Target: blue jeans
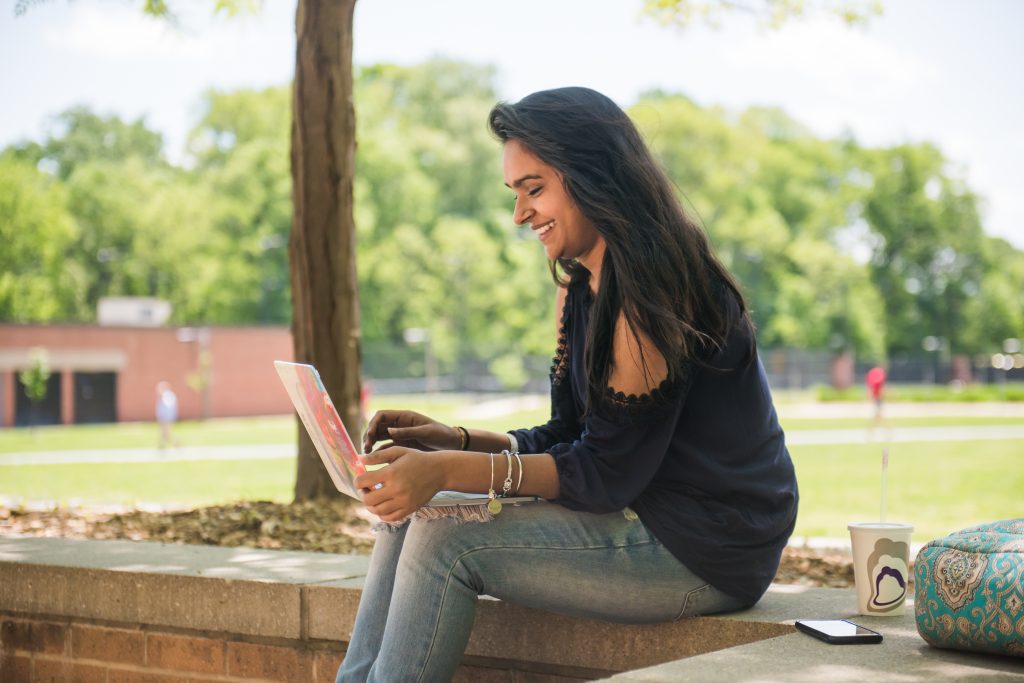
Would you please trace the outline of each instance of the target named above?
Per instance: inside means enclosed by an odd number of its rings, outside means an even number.
[[[378,533],[348,650],[337,675],[337,683],[352,681],[450,681],[462,657],[473,623],[477,596],[485,594],[514,603],[566,614],[634,624],[672,621],[682,617],[738,609],[745,606],[693,574],[658,541],[633,514],[597,514],[577,512],[544,501],[517,507],[508,506],[490,522],[457,522],[449,518],[411,521],[398,528],[383,528]]]

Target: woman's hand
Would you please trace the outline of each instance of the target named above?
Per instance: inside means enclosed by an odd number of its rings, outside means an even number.
[[[399,446],[390,446],[363,457],[366,465],[389,463],[386,467],[356,475],[354,482],[359,489],[368,510],[384,521],[393,522],[400,521],[420,508],[442,489],[445,480],[443,468],[439,459],[417,450]]]
[[[461,435],[458,430],[418,413],[410,411],[394,411],[387,410],[377,412],[370,421],[363,440],[363,451],[370,452],[374,445],[381,441],[391,439],[392,445],[425,451],[448,449],[459,449],[461,442]]]

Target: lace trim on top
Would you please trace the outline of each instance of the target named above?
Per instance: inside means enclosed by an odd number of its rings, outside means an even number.
[[[563,306],[562,318],[560,325],[556,350],[550,372],[551,379],[551,383],[556,386],[560,385],[567,375],[569,367],[569,353],[567,335],[571,312],[570,300],[571,290],[566,296]]]
[[[665,379],[649,393],[639,395],[631,394],[627,395],[622,392],[616,392],[610,387],[606,387],[604,396],[605,400],[605,406],[616,412],[627,414],[632,416],[654,412],[671,404],[676,396],[679,389],[685,385],[687,378],[683,377],[675,380]]]

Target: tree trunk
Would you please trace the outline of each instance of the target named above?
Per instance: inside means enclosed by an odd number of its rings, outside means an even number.
[[[353,182],[355,151],[355,116],[353,103],[352,26],[355,0],[299,0],[296,18],[296,64],[294,80],[291,165],[293,182],[293,220],[289,251],[293,304],[293,337],[295,360],[315,365],[350,435],[357,438],[361,432],[360,389],[360,345],[353,209]],[[338,495],[311,441],[300,422],[295,501]]]

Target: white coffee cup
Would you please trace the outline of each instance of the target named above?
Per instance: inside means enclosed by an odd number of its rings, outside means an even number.
[[[905,523],[875,522],[860,522],[847,525],[851,535],[858,613],[867,616],[895,616],[900,614],[910,588],[909,557],[913,526]]]

